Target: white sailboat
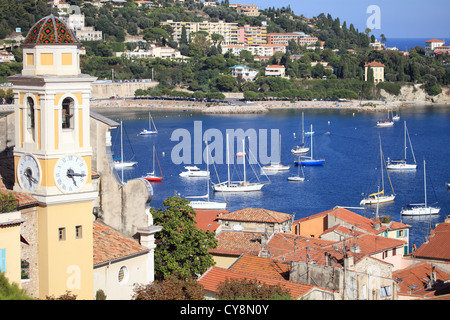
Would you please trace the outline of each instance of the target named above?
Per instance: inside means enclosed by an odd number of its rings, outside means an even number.
[[[309,146],[308,148],[305,144],[305,140],[304,121],[304,114],[302,111],[302,143],[291,150],[291,152],[295,155],[307,153],[309,150]]]
[[[247,181],[246,172],[245,157],[243,157],[243,167],[244,177],[242,181],[231,181],[230,171],[229,164],[230,163],[229,158],[229,152],[228,133],[227,136],[227,155],[228,177],[228,181],[216,184],[213,184],[213,190],[217,192],[217,191],[226,192],[245,192],[260,191],[265,184],[260,182],[253,182]],[[245,154],[245,139],[243,139],[243,154]]]
[[[157,134],[158,132],[158,131],[155,124],[154,123],[150,111],[149,114],[149,128],[147,129],[143,129],[140,133],[140,135],[146,135]],[[154,128],[152,131],[152,124]]]
[[[424,201],[426,201],[422,204],[409,204],[406,208],[401,210],[401,215],[410,216],[436,215],[440,212],[440,208],[439,207],[435,207],[427,206],[427,197],[426,176],[426,166],[425,159],[423,164],[424,168],[424,195],[425,193]]]
[[[311,142],[310,157],[305,157],[299,161],[296,161],[295,164],[306,166],[320,166],[324,164],[326,160],[322,159],[314,159],[313,150],[313,137],[314,133],[312,123],[311,125],[311,129],[310,134],[311,132],[311,138],[310,140]]]
[[[196,199],[207,199],[205,200],[198,200],[190,201],[190,205],[193,209],[214,210],[225,210],[227,206],[227,202],[220,202],[210,201],[210,194],[209,189],[210,185],[209,162],[209,154],[208,145],[207,148],[207,170],[208,174],[207,187],[207,194],[202,196],[189,196],[185,198]]]
[[[392,116],[392,120],[395,121],[399,121],[400,119],[400,115],[398,110],[395,115]]]
[[[299,165],[298,166],[298,172],[297,176],[291,176],[286,179],[289,181],[304,181],[305,179],[304,175],[303,166]],[[302,172],[302,176],[300,176],[300,169]]]
[[[281,135],[280,133],[279,140],[279,161],[277,162],[271,162],[271,164],[263,167],[263,170],[267,172],[273,172],[288,171],[290,168],[290,166],[288,166],[281,164]]]
[[[391,187],[392,191],[392,195],[385,195],[384,176],[383,171],[384,173],[384,162],[383,160],[384,158],[381,146],[381,137],[380,139],[380,150],[381,166],[380,166],[382,186],[382,190],[375,193],[369,195],[360,202],[360,205],[367,205],[380,203],[384,203],[394,201],[395,197],[396,196],[391,182],[389,176],[388,172],[386,171]]]
[[[386,167],[388,170],[415,170],[417,167],[417,165],[410,138],[408,130],[407,131],[406,121],[404,121],[404,158],[402,159],[396,160],[390,159],[388,156],[388,159]],[[407,163],[407,136],[408,138],[413,158],[414,159],[414,163]]]
[[[121,120],[120,124],[121,132],[120,130],[121,146],[121,155],[120,159],[114,160],[114,166],[116,169],[129,168],[133,167],[133,166],[138,163],[134,161],[124,161],[123,158],[123,125]]]
[[[390,117],[390,111],[388,111],[388,114],[386,119],[379,120],[377,123],[377,127],[389,127],[394,125],[394,123],[393,121]]]

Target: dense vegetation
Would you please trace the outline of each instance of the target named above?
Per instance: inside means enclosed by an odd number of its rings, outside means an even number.
[[[445,63],[449,56],[431,57],[425,55],[425,50],[421,47],[410,49],[409,56],[397,51],[375,51],[368,45],[376,39],[367,28],[362,33],[351,24],[324,14],[309,19],[293,13],[290,7],[264,9],[258,17],[250,17],[239,14],[224,1],[217,7],[203,7],[203,3],[190,0],[183,3],[172,1],[161,1],[162,7],[137,7],[134,0],[130,0],[120,9],[107,4],[100,8],[80,0],[69,0],[70,4],[79,5],[85,16],[85,24],[103,32],[104,41],[83,42],[87,53],[81,60],[82,71],[102,79],[111,79],[113,73],[116,80],[153,78],[161,84],[156,91],[141,90],[136,94],[157,96],[163,92],[180,94],[179,88],[192,90],[190,97],[207,97],[219,92],[244,92],[247,97],[257,99],[270,97],[291,99],[332,98],[378,98],[381,88],[392,94],[399,94],[399,84],[423,84],[424,89],[431,95],[439,94],[442,86],[450,85],[450,70]],[[301,31],[316,37],[325,42],[324,49],[309,50],[291,41],[287,53],[277,53],[266,62],[255,61],[250,52],[243,50],[239,56],[228,53],[221,54],[221,37],[213,34],[211,42],[202,31],[183,38],[179,43],[173,40],[171,27],[159,23],[166,20],[183,21],[217,21],[236,22],[241,26],[245,24],[260,26],[264,20],[268,22],[267,32],[288,32]],[[0,38],[8,33],[15,20],[20,19],[23,33],[38,19],[51,11],[42,1],[13,0],[19,10],[11,10],[12,1],[0,0],[0,5],[7,11],[0,13]],[[147,47],[148,43],[125,43],[125,35],[142,35],[145,40],[160,45],[168,45],[179,50],[187,58],[179,60],[153,59],[129,59],[116,56],[116,52]],[[364,64],[371,61],[379,61],[385,65],[385,78],[387,82],[379,86],[364,81]],[[237,64],[243,64],[260,71],[255,82],[247,82],[232,77],[229,68]],[[279,64],[286,67],[286,74],[291,80],[277,80],[264,76],[264,67],[270,64]],[[6,81],[6,76],[16,73],[21,67],[21,50],[14,50],[18,63],[0,69],[0,80]],[[320,61],[328,66],[319,63],[312,67],[311,63]],[[7,14],[8,10],[13,11],[12,15]],[[381,40],[386,41],[384,34]]]

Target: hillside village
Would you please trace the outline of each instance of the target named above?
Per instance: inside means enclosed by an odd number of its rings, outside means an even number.
[[[410,241],[409,225],[386,217],[368,217],[339,206],[296,220],[291,212],[277,212],[267,208],[244,208],[231,212],[227,210],[195,210],[180,206],[182,199],[173,198],[165,210],[152,208],[153,189],[151,183],[143,179],[123,181],[114,166],[111,150],[111,132],[118,129],[120,124],[97,113],[90,109],[90,90],[96,76],[81,72],[79,45],[74,32],[64,20],[51,14],[37,21],[23,42],[20,70],[6,79],[11,82],[15,107],[14,112],[0,118],[0,192],[2,209],[0,215],[0,272],[26,295],[33,299],[51,299],[72,294],[78,299],[132,300],[136,298],[135,284],[152,286],[156,281],[155,274],[162,265],[159,248],[166,249],[161,234],[169,230],[170,224],[162,225],[157,214],[177,214],[188,222],[193,218],[195,229],[181,223],[173,228],[183,234],[177,246],[199,251],[208,265],[193,279],[201,288],[201,299],[212,300],[219,299],[219,286],[229,280],[256,280],[258,284],[280,287],[287,291],[291,300],[450,300],[450,217],[432,228],[426,241],[418,247]],[[287,75],[280,64],[270,64],[264,69],[278,79]],[[310,41],[316,51],[324,44],[308,34],[293,33],[299,40]],[[82,172],[60,171],[66,161],[79,161]],[[238,5],[236,10],[244,15],[258,16],[257,8]],[[264,32],[232,25],[224,26],[245,32]],[[197,257],[191,254],[184,257],[194,265]],[[140,6],[153,5],[151,1],[136,1]],[[204,2],[206,6],[216,7],[216,2]],[[123,5],[122,1],[110,1],[115,6]],[[277,35],[270,35],[275,47]],[[202,28],[202,21],[192,28]],[[63,1],[54,5],[67,6]],[[75,189],[66,190],[68,184]],[[175,265],[185,262],[175,260]],[[363,77],[362,67],[358,76]],[[184,32],[180,31],[180,42]],[[193,242],[197,247],[189,248]]]

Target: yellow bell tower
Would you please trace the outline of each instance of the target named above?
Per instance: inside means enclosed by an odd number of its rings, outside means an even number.
[[[89,104],[91,85],[95,78],[81,73],[79,57],[79,41],[61,18],[50,15],[39,20],[30,30],[23,44],[23,69],[21,74],[9,77],[9,81],[13,83],[16,104],[15,115],[15,190],[31,193],[39,202],[38,219],[39,265],[39,297],[58,296],[68,291],[76,295],[78,299],[93,299],[93,200],[97,197],[97,193],[91,182],[91,161],[92,151],[90,143]]]

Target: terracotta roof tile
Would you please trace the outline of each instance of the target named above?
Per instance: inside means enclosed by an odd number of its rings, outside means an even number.
[[[203,230],[206,231],[216,232],[217,228],[221,225],[218,222],[218,216],[224,214],[225,214],[229,211],[217,210],[195,210],[196,214],[195,220],[198,228]]]
[[[216,237],[218,241],[218,246],[214,249],[209,249],[210,253],[215,254],[235,255],[239,256],[243,253],[254,255],[258,255],[261,249],[261,240],[265,235],[261,233],[243,232],[233,232],[223,231]]]
[[[273,211],[265,209],[255,208],[246,208],[244,209],[238,210],[221,216],[220,220],[239,221],[266,222],[267,223],[281,223],[286,221],[292,219],[292,215],[290,214]]]
[[[211,267],[200,277],[198,281],[203,285],[204,289],[213,292],[217,292],[217,289],[220,283],[224,282],[227,279],[240,279],[238,280],[246,279],[250,280],[255,279],[260,282],[270,285],[279,285],[286,289],[290,292],[292,299],[299,299],[311,291],[314,287],[311,285],[304,284],[297,282],[281,280],[263,276],[240,272],[228,269],[225,269],[217,267]]]
[[[17,204],[19,208],[21,207],[33,205],[37,205],[38,201],[29,194],[15,191],[2,188],[0,188],[0,193],[6,194],[11,192],[14,196],[17,201]]]
[[[334,241],[320,239],[316,238],[309,238],[291,234],[283,233],[275,233],[269,240],[268,244],[264,248],[265,251],[269,253],[272,258],[280,260],[284,260],[288,255],[292,255],[294,251],[298,251],[302,248],[310,247],[308,248],[318,248],[327,247],[337,242]]]
[[[423,243],[416,251],[412,256],[417,257],[450,261],[450,223],[439,223],[436,227],[431,233],[430,237],[428,242]]]
[[[94,246],[93,250],[94,254],[94,266],[119,259],[129,257],[141,253],[149,252],[149,249],[139,244],[137,241],[127,237],[100,222],[94,222],[93,227]]]
[[[372,67],[385,67],[385,65],[379,62],[375,61],[368,63],[365,64],[365,67],[369,66]]]
[[[432,265],[426,262],[422,262],[400,270],[395,271],[392,276],[398,284],[399,288],[399,294],[403,295],[421,297],[430,297],[438,295],[445,289],[449,289],[450,287],[450,283],[444,284],[443,282],[450,280],[450,274],[438,268],[433,268],[436,275],[436,285],[431,288],[427,288],[428,283],[433,267]],[[447,290],[443,293],[448,293],[448,290]]]
[[[290,264],[283,263],[269,258],[259,257],[252,256],[244,254],[232,265],[229,268],[229,270],[261,275],[271,277],[275,279],[284,280],[289,280]]]

